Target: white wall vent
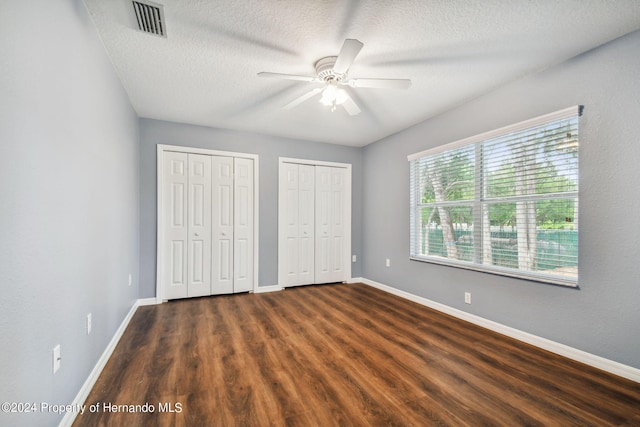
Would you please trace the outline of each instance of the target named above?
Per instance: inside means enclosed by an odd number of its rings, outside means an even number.
[[[151,34],[157,35],[162,37],[166,37],[166,26],[164,17],[163,6],[159,4],[157,4],[147,1],[144,2],[132,0],[135,20],[139,30]]]

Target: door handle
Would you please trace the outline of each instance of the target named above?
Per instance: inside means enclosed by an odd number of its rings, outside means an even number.
[[[197,237],[199,237],[199,233],[195,233],[193,234]]]

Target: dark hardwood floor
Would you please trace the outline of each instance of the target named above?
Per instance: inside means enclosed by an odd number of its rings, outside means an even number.
[[[448,425],[453,426],[640,426],[640,384],[598,370],[492,332],[365,285],[314,285],[265,294],[244,294],[183,300],[139,308],[85,403],[100,409],[77,416],[75,426],[378,426],[383,425],[412,426]]]

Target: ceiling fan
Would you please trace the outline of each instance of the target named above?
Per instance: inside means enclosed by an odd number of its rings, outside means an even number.
[[[324,105],[331,107],[331,111],[335,111],[338,105],[342,105],[349,115],[358,115],[361,110],[342,86],[348,86],[352,88],[372,88],[405,89],[411,86],[411,79],[399,79],[347,78],[349,69],[362,48],[363,43],[355,39],[346,39],[337,57],[333,56],[322,58],[315,62],[316,76],[305,76],[265,72],[260,72],[257,76],[300,81],[311,83],[323,83],[323,86],[314,89],[295,99],[281,108],[290,109],[322,92],[320,102]]]

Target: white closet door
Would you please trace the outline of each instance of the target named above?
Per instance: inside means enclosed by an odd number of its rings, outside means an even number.
[[[331,193],[332,197],[330,210],[331,222],[331,240],[332,248],[330,252],[333,259],[330,264],[331,278],[331,282],[340,282],[348,279],[346,275],[345,264],[348,255],[345,252],[345,236],[346,224],[345,196],[346,174],[345,169],[341,168],[331,168]]]
[[[344,203],[345,197],[345,170],[341,168],[322,166],[316,166],[316,191],[315,195],[316,205],[316,228],[315,283],[322,283],[338,282],[346,280],[344,254],[345,240],[345,207]]]
[[[212,281],[211,294],[224,294],[233,293],[233,260],[234,226],[233,222],[234,196],[233,157],[212,156]]]
[[[188,188],[188,155],[184,153],[170,152],[165,152],[163,159],[163,208],[162,212],[163,218],[164,249],[163,253],[164,273],[163,277],[164,297],[170,299],[187,297],[187,280],[188,266],[187,262],[188,232],[187,204]]]
[[[257,223],[257,176],[258,158],[250,155],[246,157],[215,151],[158,145],[158,266],[157,285],[158,299],[173,299],[251,291],[256,284],[257,274],[256,268]]]
[[[282,286],[289,286],[298,284],[298,261],[299,217],[298,213],[299,207],[298,181],[299,177],[299,164],[284,163],[280,165],[279,173],[278,230],[279,241],[278,248],[278,283]]]
[[[234,158],[235,177],[234,182],[234,214],[233,218],[234,230],[233,255],[233,292],[246,292],[251,290],[253,286],[253,226],[254,222],[253,211],[254,190],[253,186],[254,180],[254,167],[252,159]]]
[[[188,202],[188,272],[187,297],[193,297],[211,295],[211,157],[206,155],[189,154],[188,159],[189,163]]]
[[[298,196],[299,200],[298,221],[299,226],[298,257],[298,280],[299,284],[311,284],[315,283],[315,235],[314,231],[315,227],[315,167],[308,165],[299,165],[299,179]]]
[[[315,166],[283,163],[280,168],[279,203],[279,285],[288,286],[311,284],[315,282],[315,232]]]
[[[316,174],[316,191],[315,195],[316,205],[316,223],[315,236],[316,244],[315,267],[315,275],[317,283],[326,283],[331,282],[331,273],[332,269],[331,264],[333,258],[331,252],[333,245],[331,241],[331,201],[332,197],[331,190],[331,167],[320,166],[316,166],[315,170]]]

